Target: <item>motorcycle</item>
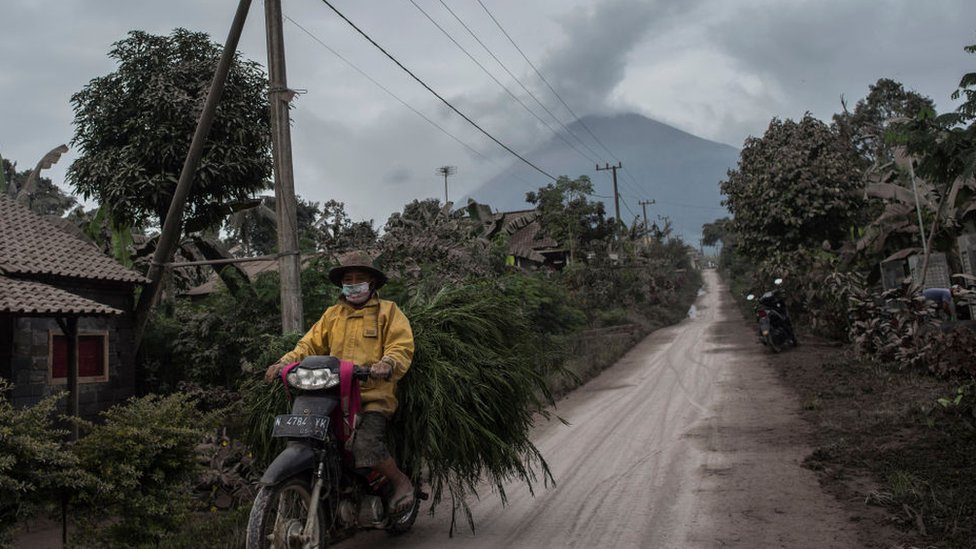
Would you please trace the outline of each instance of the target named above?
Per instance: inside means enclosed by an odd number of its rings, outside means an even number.
[[[768,345],[773,351],[777,353],[784,349],[787,344],[794,346],[798,344],[787,309],[778,288],[766,292],[759,297],[756,307],[756,313],[759,326],[760,338],[764,345]],[[746,297],[747,301],[756,300],[756,296],[750,293]],[[783,281],[780,277],[774,280],[775,286],[780,286]]]
[[[414,505],[408,512],[392,517],[387,514],[389,500],[394,493],[393,482],[368,469],[355,469],[351,454],[342,445],[352,433],[358,390],[354,385],[369,378],[369,369],[358,367],[332,356],[310,356],[281,372],[286,389],[293,401],[290,414],[278,415],[274,420],[271,436],[287,438],[286,447],[271,463],[260,480],[260,489],[255,498],[248,522],[246,548],[251,549],[279,548],[298,549],[324,548],[327,544],[349,536],[358,529],[385,529],[391,536],[407,532],[416,520],[420,501],[428,496],[415,487]]]

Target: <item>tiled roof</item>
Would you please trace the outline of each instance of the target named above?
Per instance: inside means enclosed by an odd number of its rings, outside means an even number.
[[[536,210],[522,210],[496,214],[497,221],[503,226],[510,226],[511,235],[509,242],[509,250],[513,255],[530,259],[542,263],[546,258],[541,254],[556,251],[563,251],[558,242],[551,238],[543,231],[539,219],[535,216]]]
[[[105,315],[122,315],[122,311],[51,286],[33,281],[12,279],[0,275],[0,313],[27,314],[47,315],[52,314]]]
[[[61,230],[7,196],[0,194],[0,272],[24,275],[52,275],[91,280],[133,282],[146,282],[145,278],[138,273],[126,268],[93,246]]]
[[[265,260],[239,263],[237,266],[244,271],[247,276],[252,280],[262,273],[267,272],[276,272],[278,269],[278,259]],[[213,275],[208,281],[187,291],[182,295],[193,296],[206,296],[216,291],[222,284],[219,277]]]

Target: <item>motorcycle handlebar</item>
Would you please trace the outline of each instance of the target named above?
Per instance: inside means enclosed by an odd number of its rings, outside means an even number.
[[[354,378],[359,381],[365,381],[369,380],[370,376],[370,367],[355,366],[353,374]]]

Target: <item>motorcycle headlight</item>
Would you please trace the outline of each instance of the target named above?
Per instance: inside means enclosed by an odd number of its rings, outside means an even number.
[[[339,377],[338,373],[326,368],[312,369],[305,369],[298,367],[287,374],[288,384],[302,390],[318,390],[330,388],[339,384]]]

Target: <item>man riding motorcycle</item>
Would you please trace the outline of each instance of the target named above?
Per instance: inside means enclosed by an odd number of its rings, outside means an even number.
[[[358,468],[370,468],[390,480],[395,488],[388,512],[393,518],[411,512],[415,503],[414,488],[409,478],[400,470],[385,443],[387,424],[397,408],[396,383],[408,372],[414,352],[413,334],[408,319],[393,301],[380,299],[377,292],[387,281],[387,276],[375,267],[370,257],[363,252],[351,252],[340,257],[340,265],[331,269],[328,274],[330,281],[343,290],[338,302],[329,307],[292,350],[267,369],[265,380],[271,382],[278,376],[285,365],[313,355],[332,355],[359,365],[370,365],[370,380],[363,384],[361,397],[363,412],[356,423],[351,441],[351,450]]]

